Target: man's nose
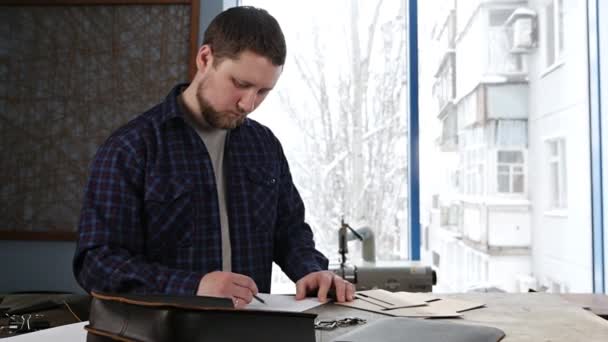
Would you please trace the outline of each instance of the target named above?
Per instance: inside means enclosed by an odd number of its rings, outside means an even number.
[[[255,109],[255,105],[257,96],[257,93],[254,91],[249,91],[241,97],[238,103],[238,106],[241,111],[245,113],[249,113],[253,111]]]

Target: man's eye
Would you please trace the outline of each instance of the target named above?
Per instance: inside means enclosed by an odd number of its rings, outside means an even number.
[[[239,80],[234,80],[233,82],[236,87],[239,88],[246,88],[248,85],[244,83],[237,81]]]

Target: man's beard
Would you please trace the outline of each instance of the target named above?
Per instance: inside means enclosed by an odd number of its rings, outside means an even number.
[[[239,126],[244,122],[246,115],[238,112],[239,116],[235,117],[236,112],[232,113],[228,112],[220,112],[216,110],[205,98],[203,94],[202,84],[198,90],[196,94],[197,99],[199,103],[199,107],[201,110],[201,114],[206,123],[215,128],[222,129],[233,129]]]

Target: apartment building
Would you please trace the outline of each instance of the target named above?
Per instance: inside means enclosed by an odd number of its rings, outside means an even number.
[[[435,43],[433,85],[434,113],[442,128],[436,143],[440,156],[438,165],[444,176],[440,190],[434,194],[428,222],[422,224],[422,258],[436,268],[438,275],[438,289],[444,291],[461,291],[490,288],[512,292],[545,289],[562,292],[591,290],[589,159],[588,131],[586,65],[586,27],[585,6],[578,1],[558,0],[516,1],[494,0],[444,0],[431,35]]]

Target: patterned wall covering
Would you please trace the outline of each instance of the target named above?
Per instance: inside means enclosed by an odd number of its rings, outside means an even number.
[[[121,6],[46,6],[22,7],[0,6],[0,233],[9,231],[30,232],[76,232],[84,184],[88,175],[88,166],[98,146],[117,128],[163,99],[175,83],[187,81],[188,69],[188,49],[190,37],[190,5],[125,5]]]

